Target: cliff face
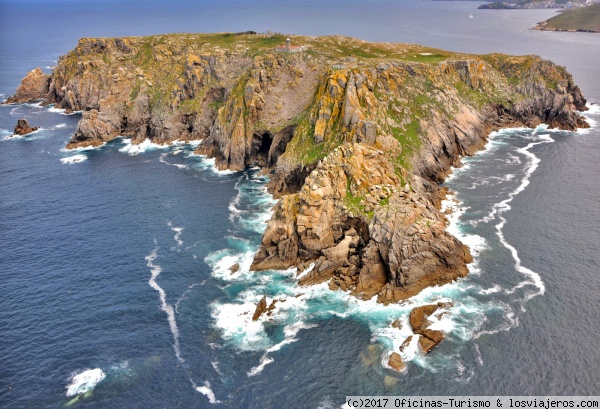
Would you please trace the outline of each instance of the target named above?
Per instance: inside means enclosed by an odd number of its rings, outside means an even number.
[[[98,145],[122,135],[141,143],[147,137],[157,144],[177,140],[201,139],[197,152],[215,158],[218,168],[238,170],[256,162],[271,174],[270,189],[280,200],[267,227],[252,267],[256,270],[305,267],[314,262],[314,269],[300,278],[300,285],[329,281],[332,289],[342,288],[366,299],[376,295],[381,302],[392,302],[413,295],[426,286],[445,283],[468,274],[469,249],[445,231],[445,216],[439,212],[440,192],[437,185],[463,157],[483,148],[490,130],[510,126],[535,126],[541,123],[567,130],[588,126],[576,110],[585,110],[585,99],[565,69],[534,56],[512,57],[503,55],[469,56],[404,44],[372,44],[341,37],[292,37],[292,43],[308,45],[308,51],[294,55],[273,52],[274,47],[286,41],[283,36],[217,34],[213,35],[175,35],[119,39],[82,39],[75,49],[60,59],[43,94],[45,103],[72,111],[83,110],[82,118],[68,146]]]

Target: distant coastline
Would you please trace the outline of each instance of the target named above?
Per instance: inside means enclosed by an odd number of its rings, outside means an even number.
[[[520,0],[514,1],[497,1],[482,5],[479,6],[478,9],[576,9],[584,7],[591,4],[598,3],[598,0],[574,0],[570,1],[560,0]]]
[[[534,30],[549,31],[583,32],[594,33],[600,33],[600,4],[595,4],[589,6],[570,10],[562,13],[561,14],[539,23],[533,28]]]

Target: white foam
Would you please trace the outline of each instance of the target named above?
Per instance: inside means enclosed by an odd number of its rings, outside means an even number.
[[[532,284],[539,290],[535,293],[531,293],[526,296],[521,306],[523,312],[525,302],[537,295],[543,295],[545,292],[545,286],[539,274],[528,268],[522,266],[518,252],[515,247],[508,243],[504,235],[503,230],[506,220],[502,215],[511,209],[510,202],[530,184],[530,177],[539,166],[540,160],[536,155],[530,152],[531,147],[544,143],[549,143],[555,141],[547,134],[538,135],[540,141],[530,143],[525,147],[519,149],[516,151],[528,157],[529,163],[524,176],[521,182],[513,191],[508,194],[508,198],[495,205],[492,213],[487,217],[490,221],[496,213],[500,221],[496,226],[496,231],[501,243],[509,250],[515,262],[514,266],[517,271],[529,279],[522,284]]]
[[[211,385],[209,381],[204,382],[204,386],[200,386],[200,387],[196,385],[192,382],[194,388],[197,392],[201,393],[206,396],[211,404],[222,403],[218,400],[217,400],[215,395],[211,388]]]
[[[172,166],[176,167],[179,169],[187,169],[188,167],[189,166],[183,164],[171,163],[169,162],[165,159],[167,155],[171,154],[175,155],[182,152],[181,150],[177,150],[173,152],[167,152],[160,155],[159,160],[162,163]]]
[[[160,287],[156,281],[156,279],[162,271],[162,268],[158,265],[153,263],[157,256],[158,247],[155,247],[149,255],[145,257],[148,266],[151,270],[151,277],[148,284],[159,293],[161,304],[161,308],[167,315],[170,329],[172,333],[174,341],[173,345],[177,359],[181,362],[185,360],[181,357],[179,343],[179,333],[176,321],[173,307],[167,303],[165,291]]]
[[[446,216],[449,221],[449,223],[446,230],[455,237],[468,246],[471,251],[477,254],[484,250],[487,246],[485,239],[479,235],[463,233],[460,229],[460,219],[467,209],[456,197],[453,193],[448,193],[445,199],[441,203],[441,212],[451,211]]]
[[[314,269],[315,265],[315,263],[310,263],[310,264],[303,272],[298,275],[297,274],[297,279],[299,280],[309,273]]]
[[[247,371],[247,376],[250,377],[254,376],[258,374],[269,364],[275,361],[274,360],[266,354],[261,357],[260,364],[254,367],[248,372]]]
[[[224,339],[231,342],[239,349],[245,351],[256,351],[265,350],[272,344],[264,331],[263,324],[264,318],[258,321],[253,321],[252,317],[258,302],[262,297],[251,294],[246,294],[247,297],[253,296],[254,300],[249,302],[245,300],[241,303],[220,303],[216,302],[211,305],[213,319],[215,320],[215,324],[221,331]]]
[[[105,377],[105,373],[99,368],[85,370],[77,375],[72,376],[70,383],[67,387],[66,396],[74,396],[79,394],[83,394],[93,390],[98,383],[102,381]]]
[[[183,245],[183,240],[181,240],[181,235],[184,229],[183,227],[179,227],[173,226],[172,222],[170,221],[167,223],[169,228],[170,227],[172,231],[176,233],[173,237],[173,239],[177,242],[177,246],[180,247]]]
[[[230,212],[229,220],[233,223],[238,216],[239,218],[242,213],[243,212],[236,207],[240,204],[240,201],[242,193],[238,188],[238,194],[233,198],[229,204],[228,209]],[[237,187],[237,182],[236,185]]]
[[[477,355],[476,354],[476,359],[479,365],[481,366],[485,365],[484,364],[480,349],[477,343],[475,343],[475,348]]]
[[[82,162],[88,159],[89,158],[85,155],[81,154],[77,154],[69,157],[63,158],[60,159],[61,163],[66,164],[73,164]]]
[[[481,294],[485,294],[485,295],[497,293],[502,291],[502,287],[501,287],[498,285],[493,285],[493,286],[487,289],[483,289],[479,292],[481,292]]]
[[[67,126],[67,124],[66,123],[63,123],[59,124],[53,127],[55,128],[52,129],[59,129],[66,128]]]
[[[49,105],[48,107],[48,111],[50,112],[57,113],[63,115],[72,115],[81,114],[82,112],[81,110],[77,111],[74,111],[70,113],[66,113],[66,109],[60,109],[56,108],[52,105]]]
[[[169,145],[164,145],[153,143],[150,139],[146,139],[139,144],[133,144],[131,139],[127,138],[122,140],[126,145],[118,150],[121,152],[126,153],[132,156],[152,150],[169,148]]]
[[[101,145],[95,146],[88,146],[71,148],[67,148],[65,147],[60,149],[61,152],[79,152],[90,151],[100,149],[106,145],[105,141]]]
[[[600,105],[596,104],[587,104],[588,110],[581,113],[584,117],[590,126],[590,128],[578,128],[576,132],[579,134],[586,134],[590,133],[592,129],[596,129],[598,126],[598,120],[600,120]]]
[[[505,332],[511,330],[519,325],[519,319],[515,315],[513,309],[508,304],[504,303],[497,304],[503,311],[503,316],[504,322],[502,325],[491,330],[484,330],[474,333],[473,338],[476,339],[484,335],[492,335],[501,332]]]
[[[228,169],[224,170],[219,170],[216,165],[216,158],[208,158],[207,156],[190,152],[187,157],[198,157],[202,159],[201,168],[208,168],[213,172],[218,175],[229,175],[235,173],[234,171]]]
[[[211,364],[213,368],[219,375],[223,375],[221,371],[220,370],[219,366],[218,361],[212,361]]]
[[[186,141],[180,140],[176,140],[171,143],[174,146],[189,146],[193,148],[196,148],[202,141],[202,139],[197,139],[199,140],[192,140]]]

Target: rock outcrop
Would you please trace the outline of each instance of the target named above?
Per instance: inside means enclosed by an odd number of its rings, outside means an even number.
[[[409,319],[410,324],[414,333],[420,335],[419,340],[419,345],[423,352],[428,353],[440,343],[444,338],[443,332],[436,330],[432,330],[428,328],[430,324],[428,317],[434,314],[439,308],[444,306],[442,304],[427,305],[418,307],[413,309],[410,314]]]
[[[22,119],[18,119],[17,124],[14,130],[13,134],[16,135],[26,135],[31,133],[39,129],[39,127],[32,127],[25,118],[20,118]]]
[[[36,68],[28,73],[22,80],[14,95],[9,97],[6,101],[7,104],[29,102],[43,99],[48,94],[50,79],[50,75],[44,74],[40,68]]]
[[[302,271],[312,262],[315,267],[298,281],[302,286],[328,281],[329,287],[388,304],[412,296],[427,286],[443,284],[466,275],[471,257],[468,248],[445,230],[446,218],[438,209],[443,192],[437,187],[464,155],[471,155],[484,146],[491,130],[509,126],[536,126],[541,123],[568,131],[588,126],[577,110],[585,110],[585,98],[566,69],[535,56],[514,57],[498,54],[471,56],[404,44],[374,44],[343,37],[293,37],[293,43],[306,45],[311,52],[286,55],[273,52],[273,45],[286,41],[282,36],[248,33],[200,34],[162,35],[149,37],[82,39],[74,50],[61,57],[49,80],[39,71],[27,75],[12,101],[23,102],[43,97],[43,102],[70,111],[83,111],[81,119],[68,147],[100,145],[122,135],[138,143],[148,139],[157,144],[178,140],[201,140],[196,152],[214,158],[218,169],[240,170],[255,163],[271,176],[269,190],[279,199],[251,268],[257,270],[297,267]],[[429,350],[441,340],[439,334],[421,330],[422,348]],[[333,62],[358,53],[354,67],[334,70]]]
[[[267,305],[266,296],[262,296],[264,297],[258,302],[254,313],[252,319],[253,321],[257,321],[267,310]]]

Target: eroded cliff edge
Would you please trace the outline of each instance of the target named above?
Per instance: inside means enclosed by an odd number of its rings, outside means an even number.
[[[479,56],[459,54],[406,44],[368,43],[345,37],[291,37],[292,44],[307,46],[301,53],[274,52],[285,41],[282,35],[239,34],[183,34],[133,38],[83,39],[68,55],[61,57],[49,79],[31,72],[9,103],[38,99],[69,111],[84,111],[68,147],[96,146],[120,136],[132,137],[133,142],[167,143],[176,140],[202,140],[196,152],[215,158],[218,168],[237,170],[256,163],[271,174],[270,190],[279,199],[251,268],[256,270],[277,269],[298,266],[300,272],[314,262],[313,269],[299,278],[301,285],[329,281],[330,288],[348,290],[362,298],[378,297],[379,302],[392,302],[409,297],[425,287],[448,282],[466,275],[471,257],[468,248],[445,230],[446,221],[438,206],[443,193],[437,186],[460,160],[482,148],[490,131],[502,127],[547,125],[569,130],[588,126],[577,111],[585,110],[585,98],[564,68],[534,56],[514,57],[498,54]]]

